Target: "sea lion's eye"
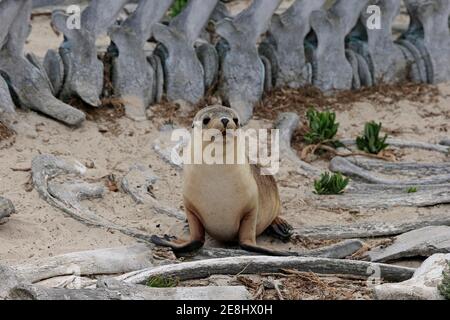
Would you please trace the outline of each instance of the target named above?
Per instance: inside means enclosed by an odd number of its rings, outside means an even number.
[[[237,125],[239,125],[239,119],[237,118],[233,118],[234,123]]]
[[[211,119],[209,117],[205,117],[203,120],[203,125],[208,125],[208,123],[209,123]]]

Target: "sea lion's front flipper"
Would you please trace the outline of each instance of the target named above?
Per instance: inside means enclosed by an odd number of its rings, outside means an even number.
[[[172,249],[174,253],[188,253],[199,250],[202,246],[203,246],[204,242],[197,240],[184,242],[179,244],[174,242],[172,242],[155,235],[154,234],[151,238],[152,243],[159,246],[169,247]]]
[[[186,216],[188,221],[190,232],[190,241],[179,241],[175,240],[171,241],[171,239],[167,237],[164,238],[154,235],[151,238],[152,243],[159,246],[170,247],[174,253],[188,253],[199,250],[204,244],[205,240],[205,230],[203,225],[194,213],[187,209],[186,212]]]

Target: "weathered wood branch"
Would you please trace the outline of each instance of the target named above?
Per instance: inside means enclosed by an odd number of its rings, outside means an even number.
[[[298,127],[299,123],[299,116],[295,113],[281,113],[275,123],[274,127],[280,130],[280,151],[282,158],[286,158],[290,160],[297,168],[298,166],[299,171],[308,176],[315,177],[320,176],[321,170],[303,161],[297,156],[296,152],[292,150],[291,145],[292,136]]]
[[[0,224],[2,223],[2,219],[4,222],[4,219],[8,218],[9,216],[15,212],[15,210],[14,206],[10,200],[2,197],[0,197]]]
[[[310,250],[298,251],[299,256],[320,257],[327,258],[342,259],[352,255],[354,253],[363,247],[364,243],[357,239],[350,239],[332,245]],[[204,247],[192,255],[180,255],[186,257],[190,261],[196,261],[200,260],[244,256],[257,256],[257,253],[236,249],[214,248],[208,247]]]
[[[444,215],[442,216],[422,218],[412,221],[394,223],[382,222],[371,222],[343,225],[327,225],[308,227],[295,228],[294,233],[300,236],[309,238],[332,239],[365,238],[393,236],[404,233],[409,231],[428,226],[436,226],[445,225],[450,226],[450,215]]]
[[[150,277],[160,276],[161,277],[173,277],[182,280],[196,279],[203,278],[218,274],[227,274],[231,275],[240,274],[253,274],[278,272],[282,269],[293,269],[305,272],[312,272],[320,274],[335,274],[363,276],[369,277],[374,268],[380,269],[380,276],[387,281],[402,281],[411,278],[415,269],[409,268],[368,262],[336,259],[321,258],[313,257],[283,257],[249,256],[247,257],[238,257],[214,259],[161,266],[157,267],[129,273],[118,277],[116,279],[130,283],[139,284],[145,283]]]
[[[119,274],[147,268],[153,266],[152,245],[138,244],[131,246],[76,252],[53,257],[45,258],[18,264],[12,267],[15,273],[19,275],[28,282],[33,283],[47,279],[67,275],[86,276]]]
[[[110,288],[105,287],[94,289],[74,289],[48,288],[40,286],[22,285],[18,286],[11,290],[11,298],[23,300],[245,300],[250,299],[250,294],[244,286],[224,286],[196,287],[158,288],[151,288],[143,285],[117,284]]]

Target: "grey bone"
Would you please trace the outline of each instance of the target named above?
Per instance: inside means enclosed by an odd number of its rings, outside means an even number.
[[[450,32],[448,26],[448,21],[450,14],[450,2],[446,0],[437,0],[433,1],[419,0],[406,0],[405,3],[411,18],[411,23],[409,28],[404,37],[415,45],[419,51],[423,59],[426,66],[427,78],[428,83],[434,84],[450,80]]]
[[[187,262],[156,267],[133,272],[116,277],[118,280],[136,284],[145,283],[149,278],[158,276],[165,277],[174,277],[182,280],[197,279],[219,274],[253,274],[278,272],[282,269],[294,269],[299,271],[310,272],[321,274],[331,274],[352,275],[369,277],[373,272],[374,268],[379,268],[381,277],[387,281],[402,281],[411,278],[415,269],[403,267],[361,261],[334,259],[311,257],[279,257],[257,256],[246,256],[244,257],[237,257],[213,259],[200,261]]]
[[[144,46],[147,41],[151,37],[153,25],[161,20],[173,2],[173,0],[141,0],[133,14],[126,19],[120,26],[114,26],[110,28],[109,34],[114,45],[114,49],[117,50],[117,56],[113,53],[112,78],[114,89],[114,94],[121,98],[124,102],[126,115],[133,120],[146,120],[146,108],[155,101],[154,82],[158,81],[156,71],[152,65],[148,62]]]
[[[93,0],[81,15],[80,29],[71,28],[68,22],[69,17],[63,11],[54,11],[52,15],[52,23],[58,30],[64,34],[65,38],[59,50],[64,66],[64,85],[60,94],[62,100],[68,100],[73,97],[78,97],[91,106],[100,106],[100,97],[103,87],[103,73],[104,67],[102,63],[98,58],[95,42],[98,36],[106,32],[108,27],[115,23],[117,17],[127,0]]]
[[[404,81],[408,79],[408,65],[402,50],[399,45],[394,43],[392,32],[392,25],[394,20],[399,13],[401,2],[400,0],[370,0],[365,8],[363,8],[358,26],[363,29],[367,35],[367,39],[358,39],[361,41],[351,41],[350,48],[365,58],[369,63],[371,73],[375,84],[384,83],[396,83]],[[368,12],[369,6],[377,5],[381,11],[380,21],[381,25],[381,29],[369,29],[368,22],[373,12]]]
[[[373,248],[366,253],[372,262],[385,262],[395,260],[402,258],[419,257],[428,257],[437,253],[450,253],[450,226],[430,226],[408,232],[398,236],[393,243],[387,246],[381,246]]]
[[[312,12],[321,8],[324,4],[326,0],[296,0],[286,11],[281,14],[274,14],[268,34],[268,38],[260,48],[260,52],[264,54],[261,50],[265,46],[271,46],[275,56],[278,67],[278,71],[276,85],[280,87],[286,85],[293,88],[298,88],[305,85],[310,84],[311,74],[311,66],[308,67],[305,55],[304,42],[305,38],[311,29],[310,22],[310,16]]]
[[[257,40],[269,27],[271,17],[280,4],[282,0],[262,0],[258,1],[253,1],[249,7],[232,19],[226,18],[218,23],[216,27],[216,33],[226,41],[228,49],[221,55],[221,73],[220,86],[219,90],[223,100],[230,106],[237,111],[243,123],[247,123],[252,116],[254,106],[261,98],[264,91],[264,86],[265,72],[263,63],[258,53]]]
[[[165,86],[167,97],[170,101],[183,100],[191,104],[196,104],[202,99],[205,93],[205,80],[203,67],[197,56],[194,46],[194,42],[196,41],[207,22],[219,0],[190,0],[187,5],[179,15],[172,20],[168,26],[161,24],[155,24],[153,30],[154,38],[163,45],[156,52],[161,59],[164,67],[165,81]]]
[[[47,76],[37,67],[24,57],[23,51],[25,42],[29,32],[29,23],[32,3],[31,0],[4,0],[0,5],[0,19],[1,23],[0,38],[0,70],[17,96],[20,103],[22,105],[43,113],[68,125],[77,126],[81,124],[85,119],[84,113],[60,101],[53,96],[52,88]]]
[[[369,0],[337,0],[329,10],[318,10],[311,13],[310,24],[317,37],[317,47],[313,52],[313,85],[319,88],[323,91],[344,90],[352,88],[353,70],[345,55],[345,38],[356,24],[363,9],[366,7]]]

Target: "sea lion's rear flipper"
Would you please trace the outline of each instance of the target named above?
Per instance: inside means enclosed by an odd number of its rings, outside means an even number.
[[[286,241],[290,239],[292,235],[292,231],[293,229],[291,225],[286,221],[283,219],[279,217],[277,217],[272,223],[265,231],[266,233],[279,239],[283,241]]]
[[[300,255],[296,252],[284,251],[279,251],[261,247],[255,244],[255,245],[243,243],[240,243],[240,247],[244,250],[252,252],[259,253],[264,255],[275,256],[298,256]]]
[[[187,241],[183,243],[179,243],[173,242],[155,235],[154,234],[151,238],[152,243],[159,246],[170,247],[173,251],[175,253],[188,253],[199,250],[204,245],[203,241],[196,240],[192,241]]]

